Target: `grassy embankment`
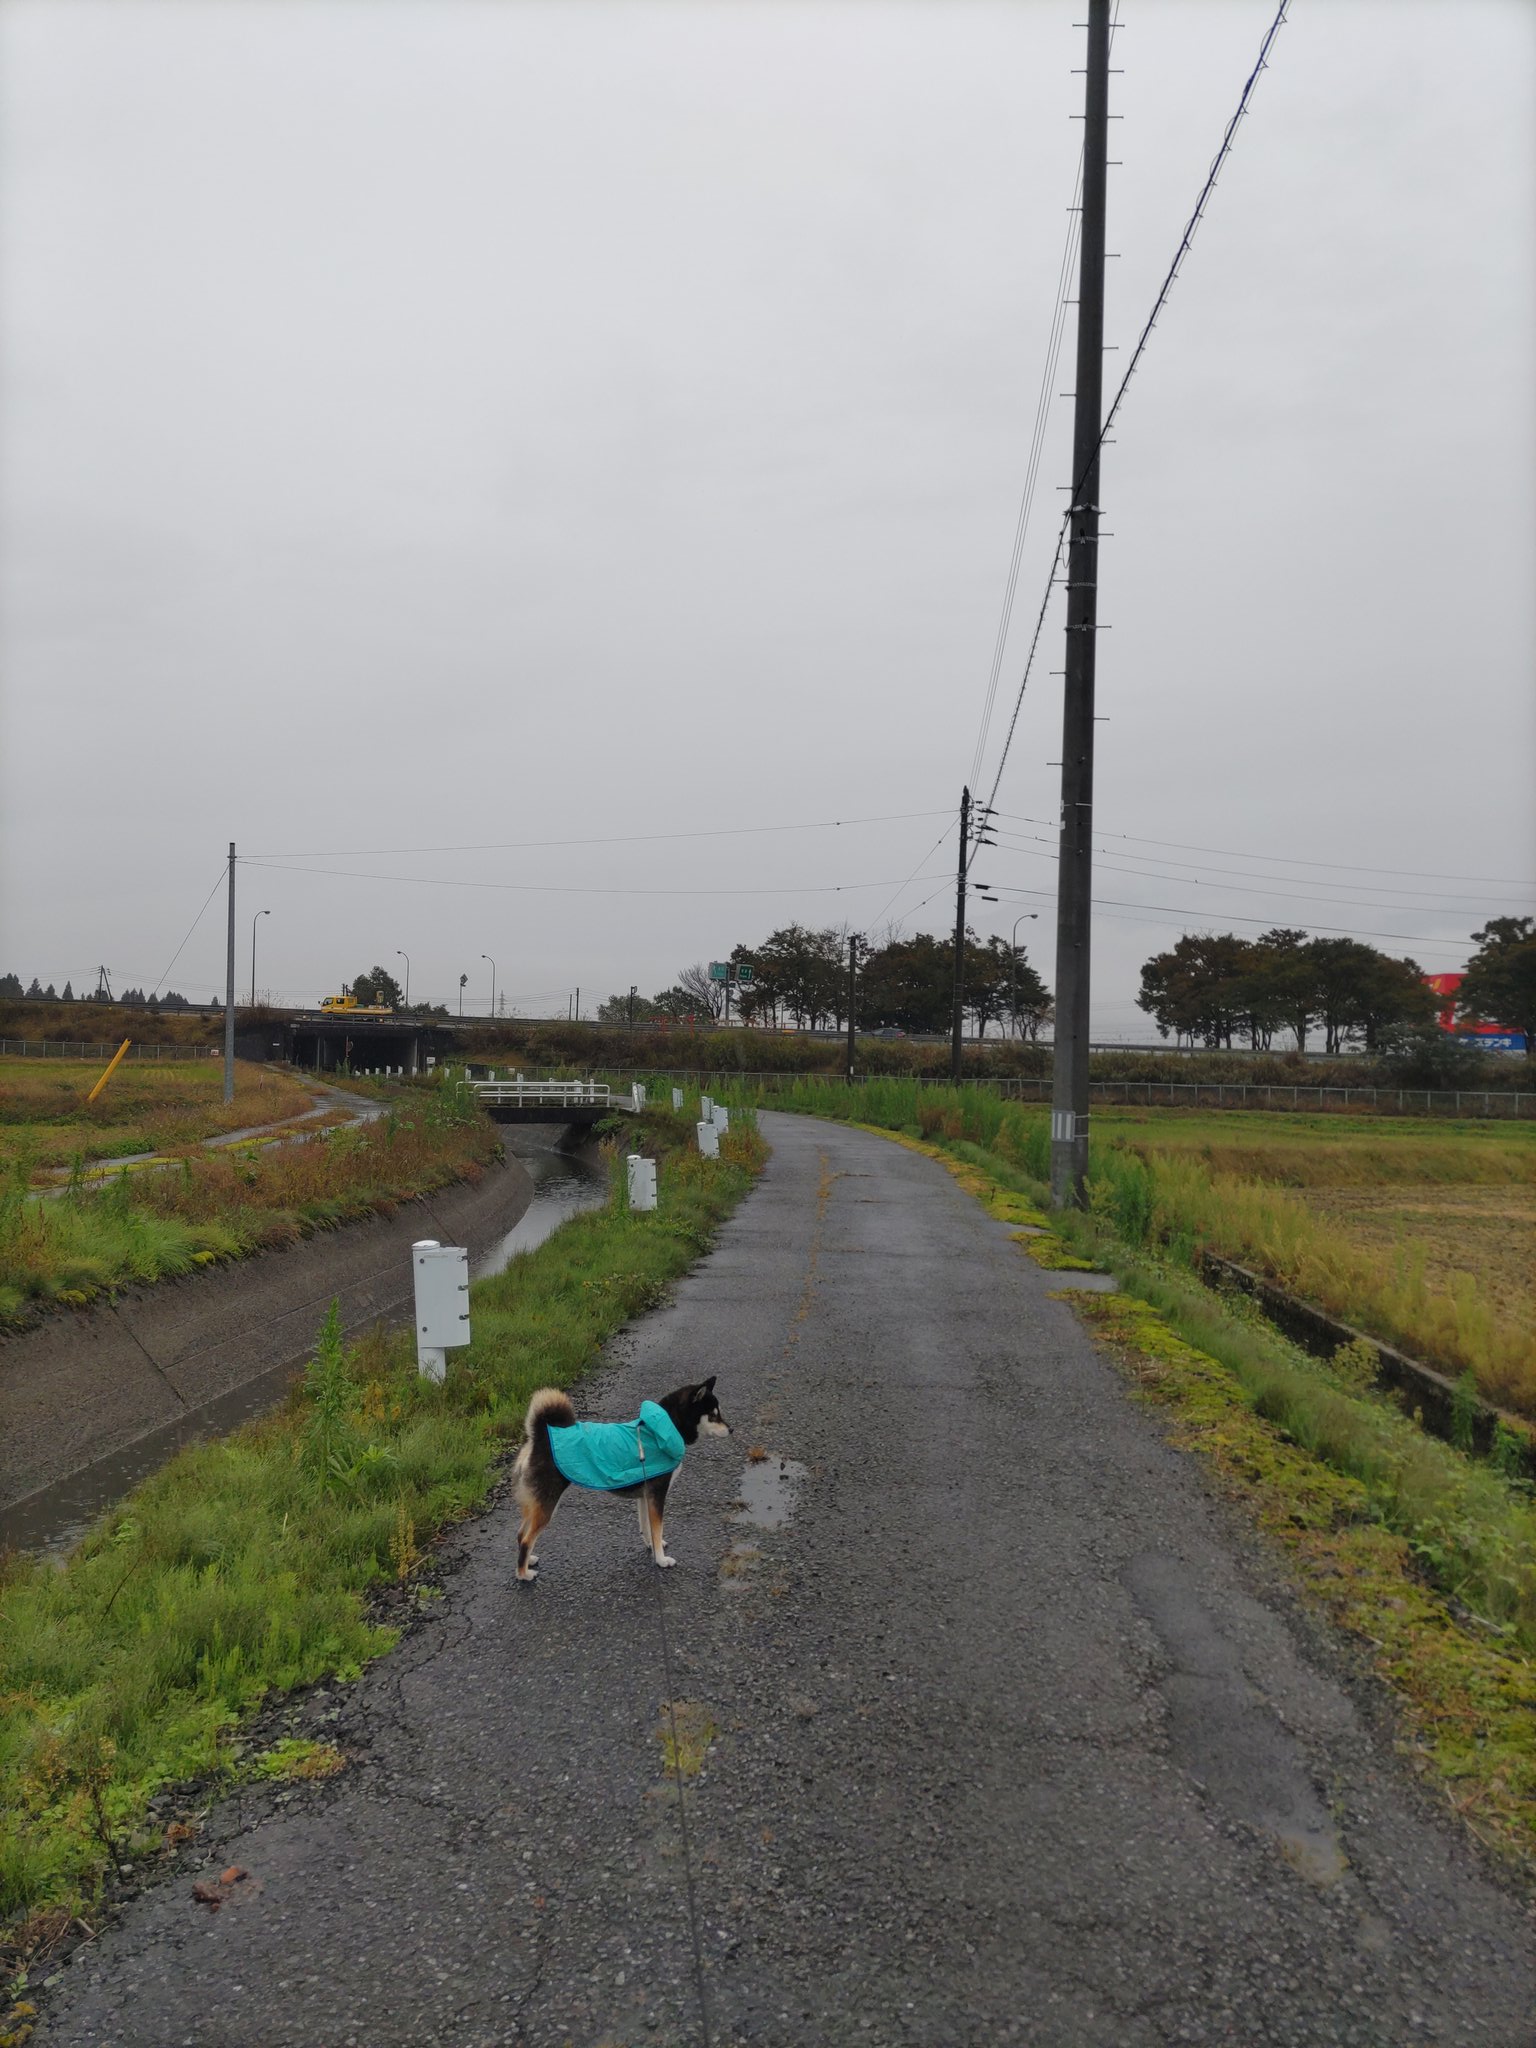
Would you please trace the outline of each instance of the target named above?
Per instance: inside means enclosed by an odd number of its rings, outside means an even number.
[[[103,1063],[17,1059],[0,1060],[0,1172],[13,1179],[25,1168],[32,1183],[43,1184],[55,1177],[53,1170],[147,1153],[174,1154],[214,1136],[298,1117],[315,1108],[318,1098],[297,1076],[238,1061],[233,1103],[223,1103],[223,1065],[216,1061],[123,1063],[93,1103],[85,1099],[103,1074]]]
[[[569,1382],[625,1322],[654,1304],[701,1252],[759,1171],[766,1151],[747,1118],[737,1120],[716,1162],[699,1158],[686,1121],[653,1111],[626,1126],[627,1146],[659,1157],[659,1211],[634,1216],[618,1201],[568,1220],[547,1242],[472,1290],[473,1345],[455,1354],[443,1386],[419,1378],[408,1330],[344,1347],[334,1331],[323,1333],[306,1380],[282,1413],[184,1452],[109,1514],[62,1568],[11,1558],[0,1581],[0,1904],[18,1961],[56,1941],[121,1859],[138,1865],[164,1851],[165,1831],[145,1822],[156,1789],[188,1779],[321,1771],[336,1760],[292,1745],[264,1757],[242,1756],[237,1731],[266,1697],[330,1676],[350,1677],[397,1639],[370,1611],[370,1592],[411,1578],[431,1537],[484,1502],[534,1386]]]
[[[147,1282],[298,1239],[312,1231],[388,1209],[394,1202],[478,1173],[497,1152],[499,1137],[459,1089],[427,1087],[396,1089],[385,1112],[373,1123],[328,1129],[302,1143],[186,1151],[174,1166],[114,1178],[102,1187],[73,1179],[65,1192],[46,1198],[28,1194],[19,1168],[0,1197],[0,1323],[18,1323],[50,1304],[78,1306],[117,1287]],[[157,1069],[144,1069],[148,1086]]]
[[[937,1092],[888,1081],[850,1088],[812,1082],[773,1097],[774,1105],[863,1123],[935,1154],[1002,1219],[1045,1230],[1019,1242],[1046,1267],[1084,1263],[1114,1272],[1120,1293],[1069,1298],[1100,1332],[1142,1395],[1168,1409],[1176,1436],[1207,1458],[1296,1562],[1304,1588],[1362,1642],[1401,1703],[1412,1752],[1446,1786],[1451,1803],[1488,1841],[1536,1857],[1536,1752],[1529,1735],[1536,1696],[1536,1520],[1529,1487],[1427,1435],[1389,1401],[1368,1391],[1348,1354],[1323,1364],[1287,1341],[1247,1303],[1227,1301],[1199,1283],[1189,1265],[1201,1226],[1220,1227],[1222,1190],[1216,1179],[1192,1193],[1190,1175],[1179,1172],[1165,1195],[1160,1164],[1124,1141],[1135,1131],[1105,1131],[1094,1148],[1092,1211],[1067,1217],[1046,1214],[1049,1117],[976,1090]],[[1286,1118],[1254,1118],[1251,1145],[1272,1125],[1278,1147],[1320,1143]],[[1483,1128],[1450,1137],[1430,1126],[1429,1139],[1473,1147],[1487,1135]]]

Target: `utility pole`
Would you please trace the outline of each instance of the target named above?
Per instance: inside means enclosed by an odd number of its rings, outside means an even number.
[[[848,943],[849,955],[848,964],[847,1081],[850,1086],[854,1080],[856,1050],[856,988],[857,958],[860,941],[859,935],[850,933]]]
[[[1069,533],[1052,1112],[1051,1189],[1056,1207],[1082,1206],[1085,1199],[1089,1145],[1088,1091],[1095,682],[1107,159],[1109,0],[1089,0],[1072,486]]]
[[[964,947],[966,923],[966,891],[970,846],[971,795],[966,786],[961,799],[953,969],[951,1079],[958,1082],[962,1075],[963,1049]]]
[[[226,1104],[232,1102],[234,1095],[235,987],[235,885],[236,851],[235,843],[230,841],[228,856],[227,959],[225,1015],[223,1100]]]

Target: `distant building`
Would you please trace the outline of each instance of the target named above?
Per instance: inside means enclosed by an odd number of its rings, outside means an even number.
[[[1455,998],[1465,977],[1461,972],[1425,975],[1424,983],[1444,1001],[1436,1016],[1441,1030],[1469,1040],[1490,1051],[1526,1052],[1526,1035],[1496,1024],[1457,1022]]]

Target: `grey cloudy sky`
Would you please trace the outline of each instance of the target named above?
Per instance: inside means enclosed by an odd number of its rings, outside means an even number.
[[[599,0],[5,0],[0,11],[0,655],[4,809],[0,971],[154,985],[217,876],[226,841],[278,863],[240,874],[241,960],[262,907],[260,986],[300,1001],[404,947],[417,993],[486,1006],[490,971],[525,1011],[641,985],[791,920],[944,929],[954,837],[930,856],[972,760],[1030,439],[1080,137],[1077,0],[599,5]],[[1298,0],[1105,459],[1103,547],[1095,1031],[1148,1033],[1133,1003],[1139,961],[1185,928],[1342,927],[1445,970],[1486,915],[1532,907],[1532,867],[1536,11],[1519,0]],[[1126,359],[1273,11],[1270,0],[1124,0],[1114,62],[1108,337]],[[1055,770],[1060,682],[1032,682],[998,800],[1017,842],[991,856],[992,930],[1020,929],[1049,977]],[[1047,572],[1071,423],[1055,400],[1001,691],[1011,700]],[[169,979],[199,1000],[223,986],[223,919],[213,902]],[[872,818],[885,824],[647,841],[629,836]],[[1061,667],[1054,611],[1040,670]]]

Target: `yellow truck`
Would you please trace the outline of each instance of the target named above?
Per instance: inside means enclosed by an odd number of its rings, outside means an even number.
[[[387,1005],[362,1005],[349,991],[321,999],[320,1010],[323,1015],[334,1017],[361,1018],[387,1018],[394,1015],[393,1008]]]

